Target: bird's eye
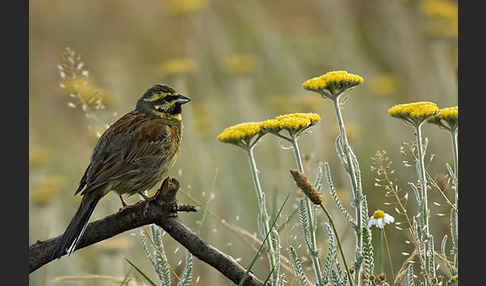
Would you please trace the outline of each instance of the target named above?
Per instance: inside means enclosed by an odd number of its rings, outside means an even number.
[[[162,105],[154,105],[155,110],[159,111],[160,112],[164,111],[163,110]]]

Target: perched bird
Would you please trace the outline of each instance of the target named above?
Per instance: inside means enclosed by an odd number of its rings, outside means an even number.
[[[182,105],[188,103],[190,99],[178,93],[167,85],[157,84],[148,89],[138,101],[134,110],[126,114],[110,126],[99,139],[92,154],[90,163],[83,175],[75,195],[81,192],[82,200],[78,209],[53,252],[53,259],[61,257],[64,253],[71,254],[75,249],[86,228],[89,218],[100,199],[111,191],[117,192],[124,207],[128,206],[123,199],[122,194],[132,195],[138,193],[145,197],[143,191],[150,189],[160,181],[168,170],[174,164],[181,145],[182,135]]]

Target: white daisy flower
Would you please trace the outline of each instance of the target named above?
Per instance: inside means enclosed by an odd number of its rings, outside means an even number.
[[[386,213],[381,210],[376,210],[370,218],[368,223],[368,227],[375,226],[379,228],[383,229],[386,224],[393,223],[394,221],[394,217]]]

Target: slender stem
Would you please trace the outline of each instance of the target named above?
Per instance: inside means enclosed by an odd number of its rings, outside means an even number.
[[[455,197],[454,205],[456,213],[455,219],[456,231],[453,238],[456,242],[455,245],[457,245],[458,237],[457,229],[458,221],[458,157],[457,134],[457,129],[453,129],[450,133],[453,152],[454,170],[454,176],[453,180],[454,190],[454,199]],[[458,253],[457,249],[458,248],[454,249],[454,266],[457,266],[458,260]]]
[[[340,240],[336,229],[333,221],[331,217],[325,207],[321,202],[320,204],[321,208],[327,216],[336,238],[338,245],[339,250],[342,257],[343,262],[346,269],[346,272],[351,286],[353,286],[353,281],[350,272],[350,270],[346,261],[345,257]]]
[[[259,216],[260,220],[260,224],[262,225],[264,233],[262,236],[266,234],[270,233],[269,218],[266,208],[265,199],[258,176],[256,164],[253,151],[255,147],[247,148],[251,172],[254,185],[257,197],[257,201],[258,207],[260,214]],[[266,240],[267,251],[267,255],[270,261],[270,270],[274,269],[276,264],[275,251],[272,243],[272,239]],[[273,285],[277,285],[278,273],[273,273],[274,276],[272,280]]]
[[[418,157],[419,177],[421,185],[422,193],[422,218],[424,222],[425,234],[425,240],[428,241],[431,237],[430,238],[429,217],[428,201],[427,188],[427,179],[425,170],[424,157],[422,146],[422,137],[421,128],[423,123],[421,123],[416,126],[416,138]],[[430,268],[430,258],[428,254],[427,256],[429,243],[424,241],[424,259],[425,263],[426,275],[430,275],[432,272]],[[425,282],[427,283],[427,279]]]
[[[382,230],[385,243],[385,247],[388,257],[392,279],[391,281],[394,281],[395,275],[394,273],[392,260],[389,247],[388,240],[387,238],[385,229],[383,227],[383,230]]]
[[[305,196],[305,207],[308,217],[309,217],[311,242],[311,250],[308,246],[308,251],[312,261],[314,269],[314,272],[316,276],[316,283],[321,286],[322,283],[322,276],[321,272],[319,259],[317,255],[317,242],[315,232],[315,219],[312,212],[312,206],[310,200]],[[297,141],[298,137],[292,137],[292,143],[298,169],[304,175],[304,170],[300,150]]]
[[[451,134],[451,139],[453,152],[454,168],[454,176],[455,176],[454,180],[455,182],[453,183],[457,184],[458,180],[458,151],[457,138],[457,134],[456,130],[452,130],[450,134]],[[456,192],[457,194],[457,190],[456,188]],[[457,202],[456,200],[456,204],[457,206]]]
[[[454,173],[453,184],[455,188],[455,203],[456,211],[457,213],[458,201],[458,153],[457,138],[457,134],[455,131],[451,131],[450,136],[451,134],[451,139],[453,154],[454,169]]]
[[[425,225],[426,237],[427,239],[430,233],[429,230],[428,204],[427,187],[427,179],[425,170],[424,157],[422,146],[421,124],[416,127],[416,139],[418,155],[419,172],[419,177],[421,185],[422,193],[422,212]]]
[[[292,142],[293,147],[295,156],[296,158],[296,162],[299,172],[304,173],[304,171],[300,149],[297,142],[298,138],[297,137],[293,137],[291,142]]]
[[[361,253],[362,243],[362,232],[361,209],[361,200],[362,196],[360,187],[358,186],[358,182],[350,152],[351,147],[349,145],[346,133],[343,119],[339,103],[339,97],[336,97],[333,101],[336,113],[338,125],[339,126],[341,142],[343,143],[343,148],[346,156],[347,164],[349,168],[349,174],[351,183],[353,190],[353,194],[355,202],[355,215],[357,227],[356,236],[356,254]],[[359,269],[356,269],[355,274],[355,281],[356,285],[360,286],[360,273]]]

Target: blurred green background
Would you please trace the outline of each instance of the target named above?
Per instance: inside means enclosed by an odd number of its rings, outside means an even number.
[[[123,114],[133,109],[138,97],[155,83],[167,83],[193,100],[183,110],[184,130],[183,148],[175,167],[168,173],[182,182],[183,192],[178,197],[181,202],[209,207],[210,213],[201,227],[198,223],[203,213],[180,214],[180,219],[209,243],[238,259],[246,267],[255,253],[242,232],[231,231],[221,220],[252,234],[256,233],[256,200],[245,153],[234,146],[217,141],[216,136],[227,126],[245,121],[260,121],[282,113],[299,112],[317,112],[323,120],[301,139],[301,150],[306,156],[306,173],[314,179],[319,162],[329,161],[336,187],[348,208],[351,194],[347,178],[335,152],[334,141],[338,133],[335,116],[331,103],[300,87],[303,81],[332,70],[344,70],[363,76],[365,82],[349,91],[343,114],[351,144],[359,160],[370,211],[381,209],[403,222],[380,188],[374,186],[375,174],[370,171],[372,156],[379,150],[386,150],[392,161],[396,180],[405,195],[408,182],[417,180],[414,168],[404,168],[399,152],[402,142],[414,140],[412,129],[387,115],[387,109],[395,104],[417,101],[435,101],[440,107],[457,106],[457,0],[374,0],[364,1],[342,0],[263,1],[191,0],[157,1],[81,1],[39,0],[30,2],[29,187],[29,243],[61,235],[81,201],[73,194],[88,163],[99,132]],[[30,275],[30,285],[115,285],[131,269],[123,257],[129,258],[156,279],[151,266],[133,230],[89,247],[47,265]],[[296,167],[292,152],[285,143],[267,134],[256,148],[256,158],[270,213],[279,207],[288,192],[292,194],[279,222],[284,222],[296,206],[298,192],[288,170]],[[429,153],[436,156],[428,165],[431,174],[440,180],[447,172],[444,163],[452,163],[448,133],[427,124],[423,132],[429,139]],[[413,250],[406,243],[408,232],[391,226],[386,229],[392,250],[395,273],[406,258],[401,253]],[[295,245],[300,256],[307,256],[297,218],[293,216],[281,235],[283,255],[288,256],[288,244]],[[198,285],[230,285],[228,279],[195,258],[193,284]],[[70,61],[63,57],[69,50],[82,57],[76,62],[85,81],[81,86],[64,79],[57,66]],[[354,237],[350,227],[344,221],[324,187],[324,193],[349,256],[353,253]],[[439,194],[433,190],[431,200],[440,203],[432,206],[434,234],[444,233],[448,228],[448,208]],[[122,206],[116,194],[109,194],[98,204],[91,221],[115,212]],[[184,252],[179,244],[165,235],[169,260],[175,271],[180,271],[184,262]],[[324,257],[327,248],[326,219],[319,214],[318,240]],[[89,274],[106,275],[112,278],[67,281],[61,276],[84,276]],[[97,109],[90,105],[84,110],[78,99],[93,100],[102,101],[104,109]],[[263,261],[258,261],[255,275],[264,278],[267,270]],[[410,196],[410,213],[415,214],[416,201]],[[309,278],[314,277],[307,259],[304,263]],[[285,271],[290,286],[295,283],[293,275]],[[436,245],[440,245],[441,235],[436,235]],[[451,197],[451,190],[446,188],[446,194]]]

